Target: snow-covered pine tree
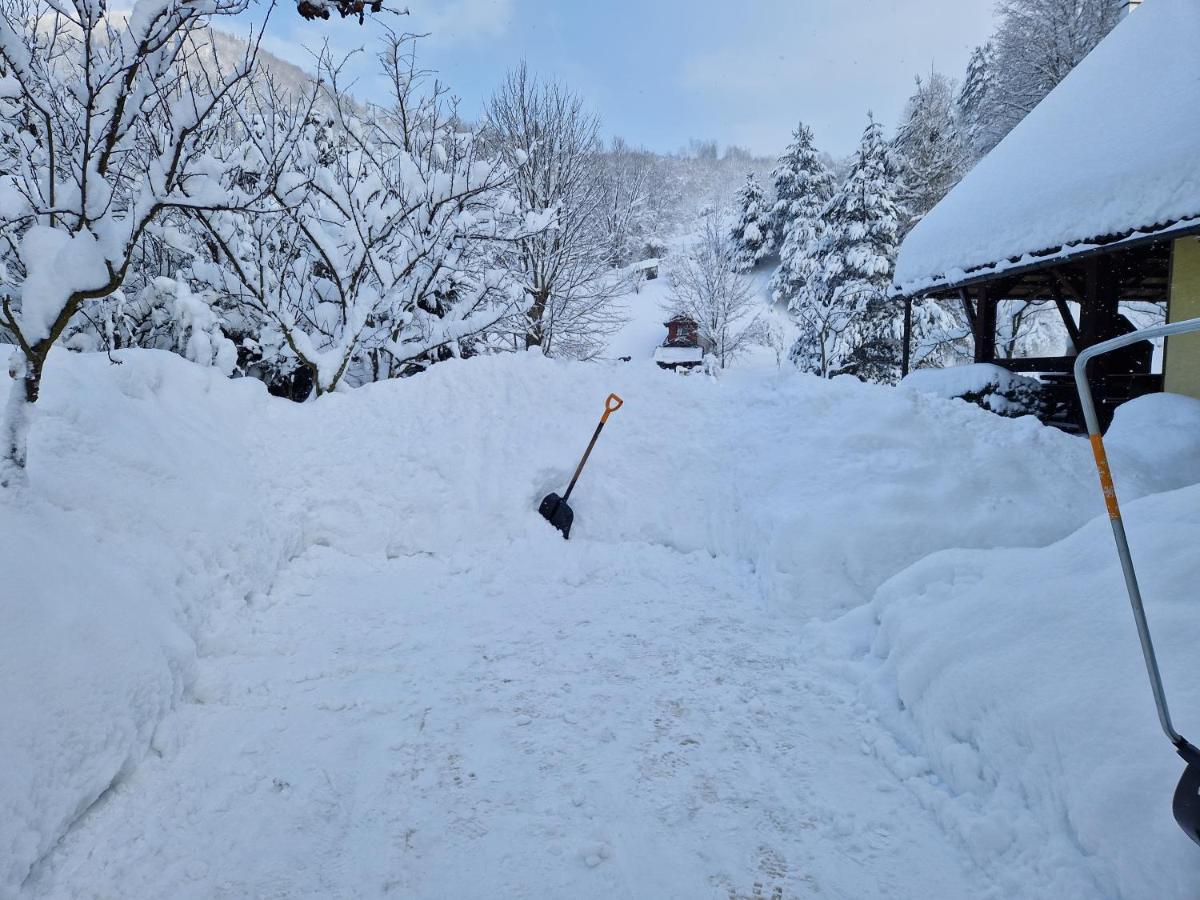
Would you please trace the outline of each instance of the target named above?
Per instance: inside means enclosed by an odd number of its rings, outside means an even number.
[[[771,253],[773,248],[770,236],[769,217],[761,187],[753,172],[748,172],[744,183],[737,195],[736,201],[739,217],[730,234],[730,239],[734,249],[736,270],[740,272],[749,272]]]
[[[916,90],[907,102],[893,145],[903,172],[898,200],[906,214],[901,227],[901,239],[965,174],[967,155],[961,135],[955,109],[955,87],[952,81],[942,74],[934,72],[928,78],[916,77]]]
[[[823,229],[822,213],[833,195],[836,186],[833,175],[821,160],[813,144],[811,131],[801,124],[795,133],[793,145],[789,149],[787,171],[782,188],[788,201],[783,206],[777,201],[773,214],[773,221],[782,221],[779,247],[780,265],[771,279],[771,295],[776,302],[786,302],[793,313],[806,302],[802,295],[815,275],[814,249]],[[781,172],[777,170],[777,190]]]
[[[868,381],[894,383],[899,373],[900,306],[889,297],[902,212],[896,200],[900,178],[899,169],[879,123],[872,118],[867,126],[847,178],[824,209],[825,228],[817,246],[817,278],[805,308],[798,316],[803,331],[791,354],[797,365],[827,377],[848,372]]]
[[[825,169],[818,156],[814,146],[812,131],[801,122],[793,133],[792,139],[772,173],[775,196],[770,218],[770,240],[775,248],[781,248],[785,240],[788,223],[797,215],[803,213],[806,209],[813,176]]]
[[[955,102],[959,130],[968,158],[968,165],[979,159],[998,142],[992,120],[992,110],[994,86],[994,48],[990,41],[973,49],[962,84]]]

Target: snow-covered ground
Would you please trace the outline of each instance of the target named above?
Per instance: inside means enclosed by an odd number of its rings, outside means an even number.
[[[1186,898],[1200,881],[1200,856],[1170,820],[1169,797],[1180,766],[1157,730],[1086,443],[1026,420],[1005,420],[958,401],[749,365],[716,378],[659,371],[647,357],[590,366],[523,356],[442,363],[424,375],[295,405],[160,352],[57,357],[31,434],[31,488],[0,503],[0,615],[0,896],[57,897],[1069,897]],[[1200,624],[1189,612],[1190,552],[1200,534],[1200,403],[1157,396],[1126,407],[1113,425],[1112,454],[1180,727],[1200,726],[1200,690],[1187,675]],[[565,543],[534,512],[542,494],[563,487],[610,390],[624,396],[575,492],[572,539]]]

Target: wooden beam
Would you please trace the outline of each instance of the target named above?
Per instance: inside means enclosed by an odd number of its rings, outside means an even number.
[[[904,305],[902,359],[902,378],[909,373],[911,354],[913,299],[905,296]]]
[[[976,330],[976,311],[967,288],[962,288],[959,293],[963,308],[968,324],[969,329],[973,335]]]
[[[1057,278],[1052,285],[1052,292],[1054,301],[1068,334],[1072,349],[1076,354],[1081,350],[1079,329],[1063,295],[1061,284]]]
[[[1117,332],[1116,324],[1118,313],[1119,283],[1110,258],[1092,257],[1087,260],[1086,273],[1086,294],[1081,307],[1080,334],[1084,348],[1115,336]],[[1094,368],[1103,368],[1103,359],[1097,359]]]
[[[994,364],[1013,372],[1039,372],[1068,373],[1072,371],[1075,359],[1072,355],[1064,357],[1043,357],[1003,358],[994,360]]]
[[[1082,304],[1086,301],[1087,291],[1087,285],[1086,278],[1077,273],[1065,267],[1060,269],[1056,270],[1056,277],[1063,283],[1070,287],[1074,295],[1076,300]]]

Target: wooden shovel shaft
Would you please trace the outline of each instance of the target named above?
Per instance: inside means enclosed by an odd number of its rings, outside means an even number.
[[[623,401],[617,394],[610,394],[605,403],[605,410],[595,431],[582,457],[566,491],[562,498],[563,503],[568,500],[583,469],[609,416],[623,405]]]
[[[566,491],[562,499],[564,503],[568,500],[605,424],[603,418],[599,423],[581,459]]]

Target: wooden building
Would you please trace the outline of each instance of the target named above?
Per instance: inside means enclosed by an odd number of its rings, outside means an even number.
[[[641,280],[650,281],[655,280],[659,277],[660,261],[657,257],[643,260],[634,263],[629,266],[629,270],[634,273]]]
[[[1200,51],[1200,4],[1194,0],[1148,0],[1132,13],[914,228],[901,247],[896,270],[896,293],[905,302],[904,371],[910,367],[913,305],[932,300],[960,303],[973,334],[975,360],[1039,376],[1064,419],[1072,418],[1074,391],[1069,375],[1077,351],[1132,329],[1121,304],[1131,301],[1160,304],[1168,321],[1200,316]],[[1105,418],[1124,400],[1161,389],[1200,397],[1200,337],[1189,335],[1168,339],[1162,372],[1151,372],[1148,346],[1097,359],[1091,370]],[[1067,352],[1064,356],[1014,359],[997,355],[996,314],[1001,303],[1028,299],[1058,311],[1066,336]]]
[[[699,327],[695,320],[683,314],[677,314],[663,324],[667,329],[667,336],[662,345],[656,349],[654,359],[661,368],[674,370],[692,368],[702,364],[706,348],[700,334]]]

